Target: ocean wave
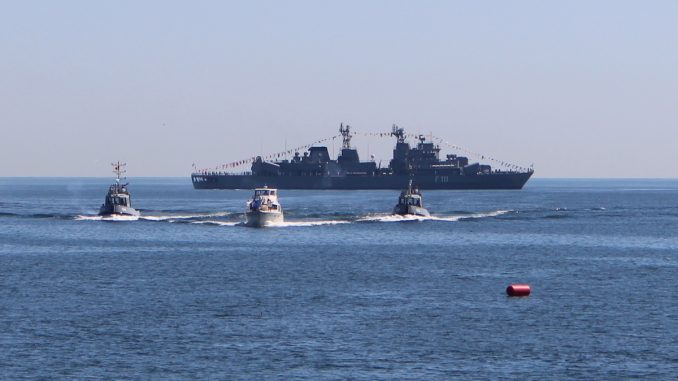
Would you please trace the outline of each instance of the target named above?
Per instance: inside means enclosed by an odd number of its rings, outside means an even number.
[[[135,221],[139,220],[140,216],[124,216],[120,215],[110,216],[103,216],[79,215],[74,218],[77,221],[111,221],[118,222],[131,221]]]
[[[497,211],[474,213],[467,215],[460,216],[460,219],[476,219],[481,218],[496,217],[515,212],[512,210],[497,210]]]
[[[513,212],[509,210],[500,210],[496,211],[465,214],[463,215],[441,216],[426,216],[404,215],[406,216],[398,215],[376,215],[364,217],[357,220],[357,222],[401,222],[424,221],[432,221],[455,222],[463,220],[477,219],[495,217]]]
[[[271,227],[307,227],[312,226],[333,225],[346,224],[351,223],[351,221],[343,220],[314,220],[312,221],[286,221],[269,225]]]
[[[9,217],[35,219],[70,219],[74,216],[70,215],[61,214],[53,213],[55,214],[45,213],[37,213],[25,214],[5,212],[0,213],[0,217]]]
[[[185,220],[220,217],[224,217],[233,215],[233,213],[227,212],[220,212],[216,213],[206,213],[196,214],[174,215],[170,214],[152,215],[142,215],[139,219],[150,221],[164,221]]]
[[[215,218],[233,215],[233,213],[225,212],[219,212],[217,213],[191,214],[179,215],[151,215],[129,216],[109,216],[87,215],[78,215],[72,218],[79,221],[134,221],[139,220],[157,222],[191,222],[191,220],[199,220],[207,218]]]
[[[562,214],[549,214],[544,216],[541,218],[548,219],[565,219],[574,218],[574,216]]]
[[[335,225],[366,222],[406,222],[429,221],[452,222],[495,217],[513,212],[509,210],[498,210],[496,211],[425,217],[424,216],[383,214],[363,216],[350,219],[302,219],[289,221],[289,220],[279,223],[271,224],[270,227],[306,227],[330,225]],[[115,216],[79,215],[72,218],[77,221],[136,221],[138,220],[156,222],[181,223],[186,223],[202,225],[210,225],[230,227],[245,225],[244,221],[220,220],[217,218],[240,216],[241,213],[218,212],[220,213],[200,214],[170,215]]]
[[[327,225],[347,224],[352,221],[338,220],[320,220],[306,221],[300,220],[302,221],[286,221],[267,225],[267,227],[277,228],[292,227],[305,227]],[[208,220],[201,220],[197,221],[187,221],[191,224],[210,225],[229,227],[233,227],[246,226],[245,221],[230,221]],[[178,222],[185,222],[183,221],[175,221]]]
[[[229,227],[238,226],[244,225],[244,222],[240,221],[226,221],[206,220],[202,220],[200,221],[190,221],[189,223],[193,224],[206,225],[225,226]],[[172,222],[174,221],[169,221]]]
[[[430,217],[410,215],[403,216],[401,215],[373,215],[365,217],[356,220],[356,222],[402,222],[419,221],[434,220],[436,217]]]

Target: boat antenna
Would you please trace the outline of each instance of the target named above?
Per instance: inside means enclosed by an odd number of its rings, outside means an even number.
[[[343,143],[342,145],[342,149],[350,149],[350,143],[353,135],[352,135],[350,131],[350,127],[348,124],[344,127],[343,122],[342,124],[341,122],[339,131],[342,136]]]
[[[405,137],[404,128],[399,127],[395,124],[393,124],[392,128],[391,135],[396,137],[398,143],[404,143],[405,141]]]
[[[127,164],[126,163],[122,163],[119,161],[115,163],[110,163],[113,167],[113,171],[116,175],[116,183],[120,183],[120,180],[125,178],[121,176],[127,172],[124,168]]]

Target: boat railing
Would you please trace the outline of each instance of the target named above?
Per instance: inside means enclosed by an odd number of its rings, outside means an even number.
[[[501,169],[495,169],[492,171],[488,173],[482,172],[477,173],[481,175],[484,174],[518,174],[533,173],[534,171],[533,169],[529,168],[527,170],[523,170],[507,169],[509,170]]]
[[[127,185],[128,184],[114,184],[109,187],[109,193],[128,194]]]
[[[190,175],[195,176],[252,176],[252,171],[236,172],[214,171],[201,171],[199,172],[194,172]]]

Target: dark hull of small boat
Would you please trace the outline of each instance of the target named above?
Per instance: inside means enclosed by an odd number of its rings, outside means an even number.
[[[430,214],[427,209],[411,205],[397,205],[394,209],[393,214],[400,215],[412,215],[425,217],[429,217]]]
[[[113,215],[128,216],[140,216],[140,212],[133,208],[120,205],[102,205],[99,212],[99,216],[109,216]]]

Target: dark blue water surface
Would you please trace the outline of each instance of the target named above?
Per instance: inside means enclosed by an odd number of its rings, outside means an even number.
[[[280,191],[287,223],[267,230],[247,228],[239,224],[250,191],[193,190],[188,179],[131,179],[130,192],[143,217],[137,221],[103,221],[94,217],[109,185],[106,179],[68,179],[0,178],[0,375],[2,379],[314,379],[467,379],[672,379],[678,370],[678,180],[532,180],[523,191],[424,191],[425,202],[435,218],[419,221],[404,221],[388,216],[397,198],[397,191]],[[529,282],[534,292],[528,298],[507,298],[506,285]]]

